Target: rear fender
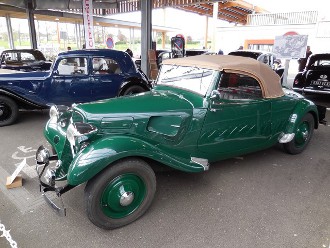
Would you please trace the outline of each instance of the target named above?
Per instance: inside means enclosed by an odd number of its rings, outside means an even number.
[[[23,107],[21,106],[33,108],[40,109],[44,109],[48,107],[43,105],[37,104],[26,99],[16,94],[4,89],[0,89],[0,95],[2,95],[7,96],[11,98],[21,107]]]
[[[311,102],[309,101],[300,101],[296,106],[293,112],[290,117],[289,121],[286,127],[285,132],[287,134],[295,133],[300,122],[303,117],[308,113],[312,114],[314,118],[314,128],[317,129],[318,127],[319,119],[317,107]]]
[[[155,146],[139,139],[127,136],[112,136],[97,141],[91,144],[83,150],[75,157],[70,166],[68,171],[67,180],[70,185],[78,185],[89,180],[108,166],[111,166],[112,163],[120,159],[128,157],[140,157],[149,158],[179,170],[190,172],[200,172],[206,170],[202,165],[192,161],[190,157],[179,157],[172,155],[174,154],[167,153]]]

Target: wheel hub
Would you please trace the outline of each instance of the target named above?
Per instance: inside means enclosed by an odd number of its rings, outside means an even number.
[[[134,198],[134,193],[132,192],[125,192],[121,195],[120,200],[120,205],[123,206],[127,206],[131,204],[133,202]]]
[[[4,112],[0,107],[0,116],[2,116]]]
[[[305,142],[308,138],[309,133],[307,129],[305,132],[302,132],[303,138]]]

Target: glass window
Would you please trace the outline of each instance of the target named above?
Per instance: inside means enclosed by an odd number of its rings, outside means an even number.
[[[122,72],[119,65],[115,60],[108,58],[94,57],[93,60],[93,73],[96,74],[119,74]]]
[[[58,65],[58,74],[61,75],[86,75],[88,74],[87,65],[87,60],[86,58],[73,57],[69,58],[61,59]]]
[[[24,52],[22,52],[21,55],[21,60],[24,61],[36,61],[36,59],[33,54]]]
[[[318,60],[312,65],[317,66],[330,66],[330,60]]]
[[[204,96],[214,79],[214,76],[218,73],[213,70],[200,68],[196,67],[183,66],[169,65],[163,65],[160,72],[158,76],[157,85],[166,85],[184,89],[195,92]]]
[[[262,98],[262,91],[258,81],[255,79],[251,77],[245,75],[233,73],[223,73],[221,77],[220,84],[218,90],[222,99],[257,99]]]

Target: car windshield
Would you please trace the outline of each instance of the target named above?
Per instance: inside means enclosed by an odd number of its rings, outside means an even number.
[[[206,69],[195,67],[184,66],[170,65],[163,65],[158,76],[156,84],[159,85],[166,85],[189,90],[202,95],[205,95],[210,85],[213,81],[214,76],[217,74],[215,70]]]

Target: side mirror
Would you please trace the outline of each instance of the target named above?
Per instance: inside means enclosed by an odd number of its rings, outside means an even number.
[[[219,91],[215,90],[212,90],[210,97],[211,100],[219,99],[220,98],[220,94]]]
[[[53,73],[53,75],[57,75],[55,76],[59,75],[59,71],[58,70],[54,70]]]

